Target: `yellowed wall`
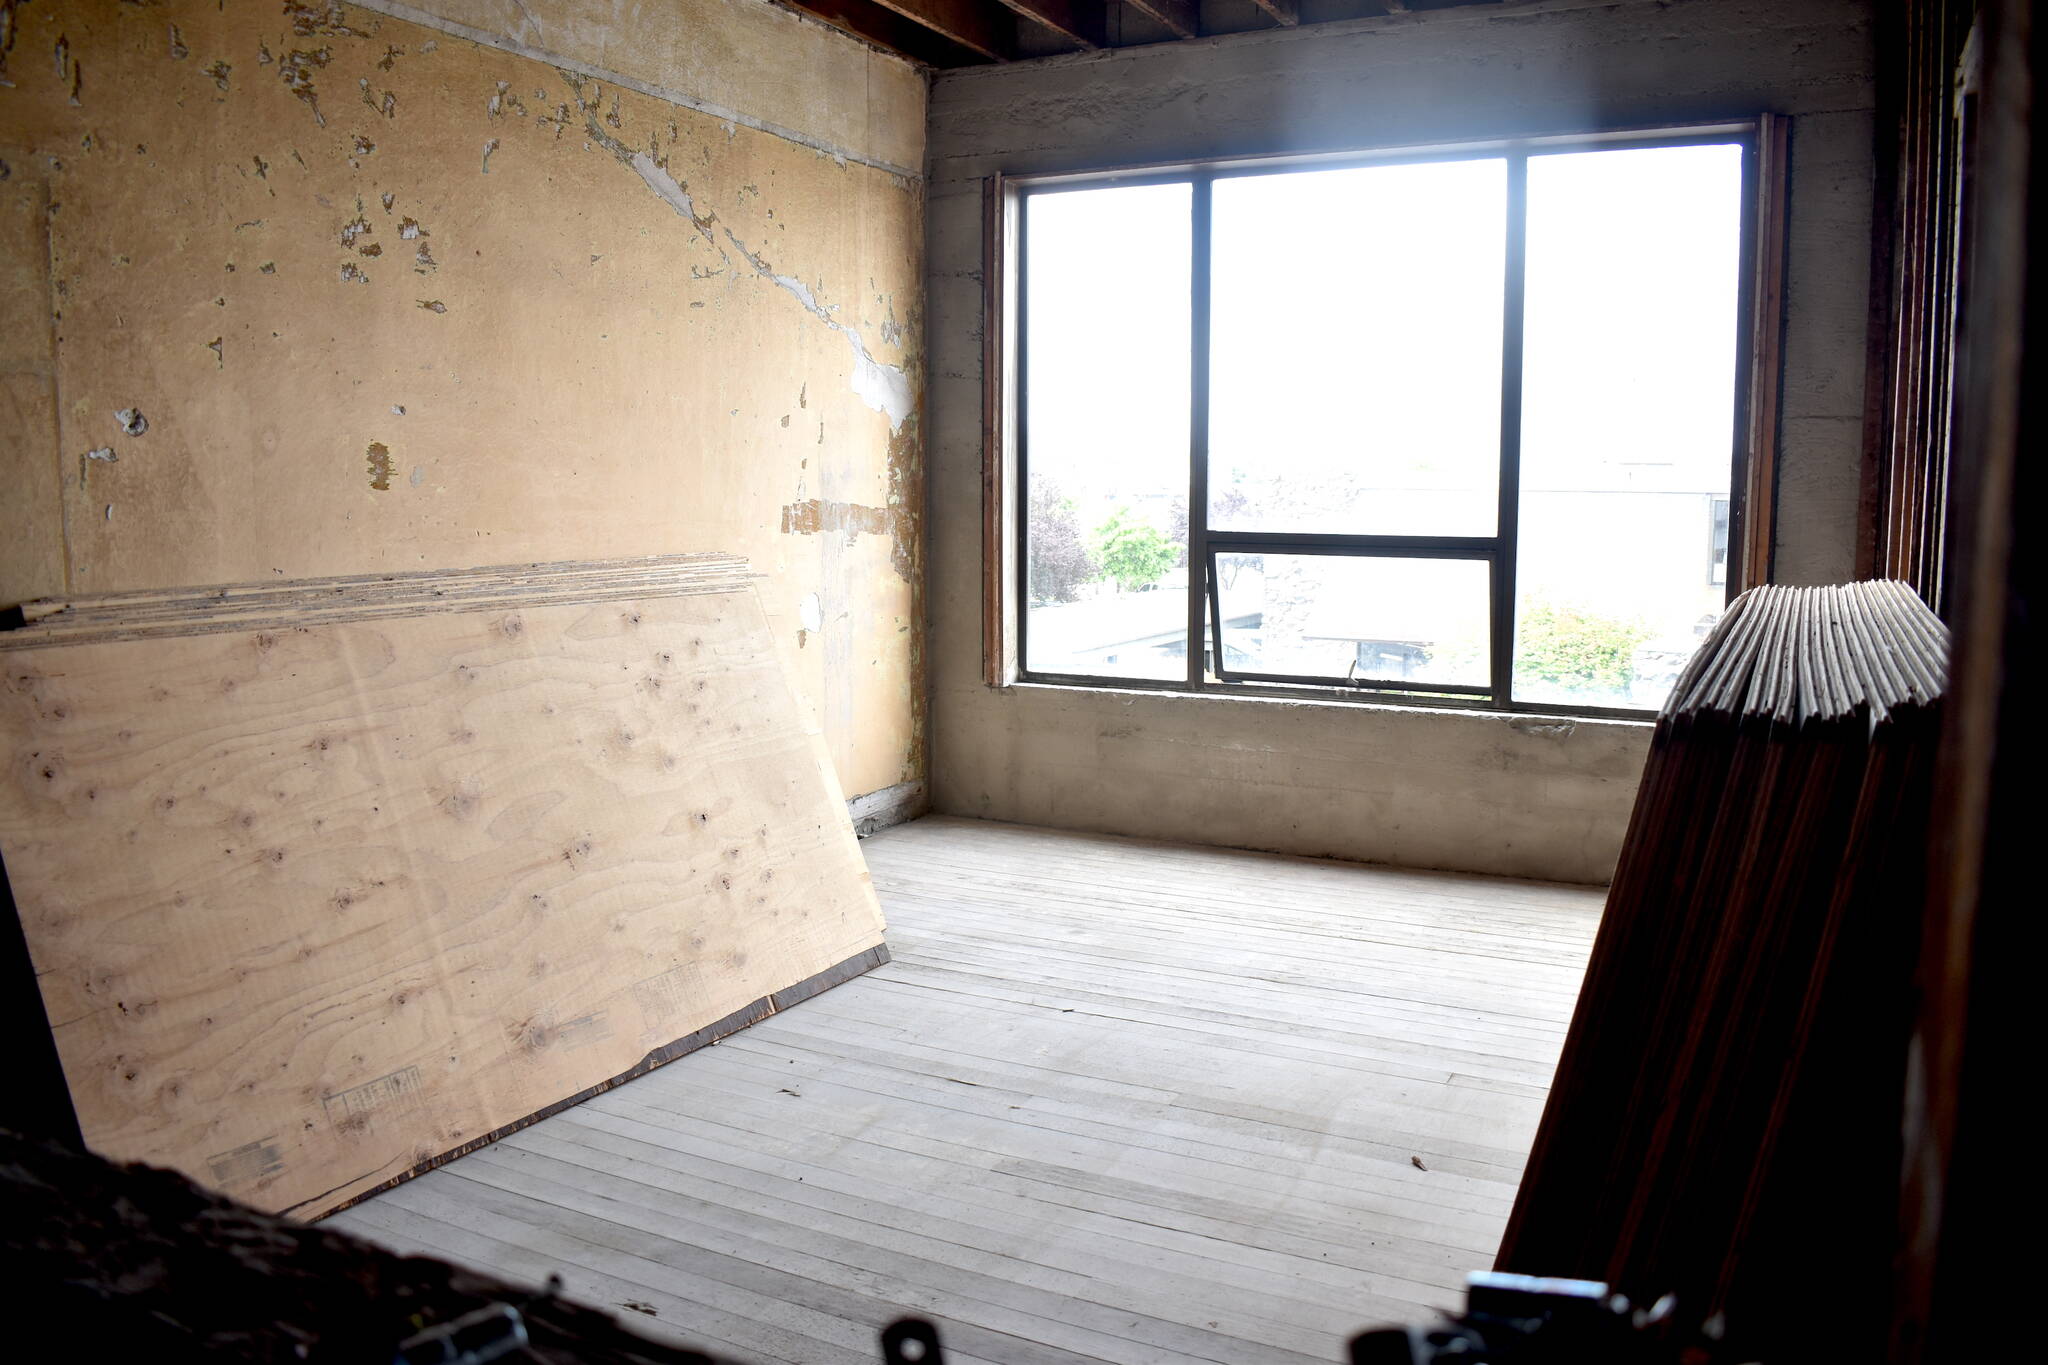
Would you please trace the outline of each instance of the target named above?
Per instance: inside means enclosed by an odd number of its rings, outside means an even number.
[[[772,83],[745,109],[746,68],[771,63],[781,13],[748,0],[696,4],[669,57],[643,44],[636,69],[607,80],[600,34],[612,0],[527,0],[535,28],[493,38],[484,2],[355,7],[204,0],[0,0],[8,28],[0,111],[0,423],[6,485],[0,596],[717,548],[750,556],[800,689],[818,708],[849,794],[918,778],[922,184],[882,167],[922,162],[922,89],[915,71],[806,24],[792,54],[817,46],[815,96],[797,100]],[[685,87],[709,70],[725,84],[703,96]],[[124,432],[119,410],[139,410],[148,430]]]

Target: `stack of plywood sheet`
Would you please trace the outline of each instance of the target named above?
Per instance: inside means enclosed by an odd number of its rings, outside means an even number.
[[[119,594],[26,607],[28,626],[0,636],[0,846],[84,1137],[102,1154],[169,1165],[261,1208],[309,1216],[325,1213],[885,960],[880,912],[819,737],[788,686],[742,560],[701,555]]]
[[[1897,1198],[1902,1113],[1928,810],[1946,664],[1945,628],[1904,584],[1879,582],[1828,588],[1760,587],[1739,598],[1681,679],[1663,713],[1579,1004],[1499,1259],[1503,1270],[1609,1280],[1642,1297],[1674,1292],[1694,1322],[1723,1311],[1736,1338],[1768,1359],[1881,1359]]]

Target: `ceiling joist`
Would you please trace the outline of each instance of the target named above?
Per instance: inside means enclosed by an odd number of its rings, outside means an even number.
[[[936,30],[882,6],[874,0],[803,0],[799,8],[826,23],[927,66],[944,69],[987,62],[992,59],[943,37]]]
[[[1106,6],[1102,0],[1000,0],[1010,9],[1063,35],[1085,49],[1095,49],[1109,46],[1107,35]]]
[[[983,0],[876,0],[882,7],[990,60],[1007,61],[1015,56],[1015,20],[1009,9]]]
[[[825,21],[929,66],[946,68],[1190,38],[1304,26],[1302,0],[1214,0],[1204,14],[1204,0],[785,0]],[[1340,20],[1412,15],[1503,0],[1319,0],[1311,9],[1307,27]]]
[[[1152,18],[1181,38],[1197,37],[1200,30],[1199,6],[1196,0],[1129,0],[1130,7]]]

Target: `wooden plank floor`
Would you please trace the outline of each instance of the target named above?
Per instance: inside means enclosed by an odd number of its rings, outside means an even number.
[[[1487,1265],[1502,1230],[1579,983],[1602,901],[1599,890],[1174,846],[933,817],[883,833],[863,844],[889,917],[894,963],[334,1217],[329,1225],[528,1282],[559,1271],[569,1294],[639,1316],[635,1324],[745,1361],[874,1362],[878,1326],[909,1312],[937,1320],[950,1358],[999,1364],[1336,1361],[1357,1328],[1414,1318],[1459,1301],[1464,1271]]]

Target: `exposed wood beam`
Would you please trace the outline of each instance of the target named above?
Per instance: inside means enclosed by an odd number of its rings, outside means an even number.
[[[933,67],[950,68],[983,63],[986,57],[946,38],[932,30],[870,0],[793,0],[798,8],[831,25],[877,45]]]
[[[1199,35],[1199,8],[1196,0],[1128,0],[1132,7],[1154,19],[1182,38],[1191,38]]]
[[[1300,21],[1298,0],[1255,0],[1256,4],[1279,25],[1287,27],[1297,26]]]
[[[1108,47],[1105,0],[1001,0],[1008,8],[1069,38],[1086,48]]]
[[[883,7],[976,53],[996,61],[1007,61],[1016,55],[1014,17],[1008,9],[987,0],[876,0]]]

